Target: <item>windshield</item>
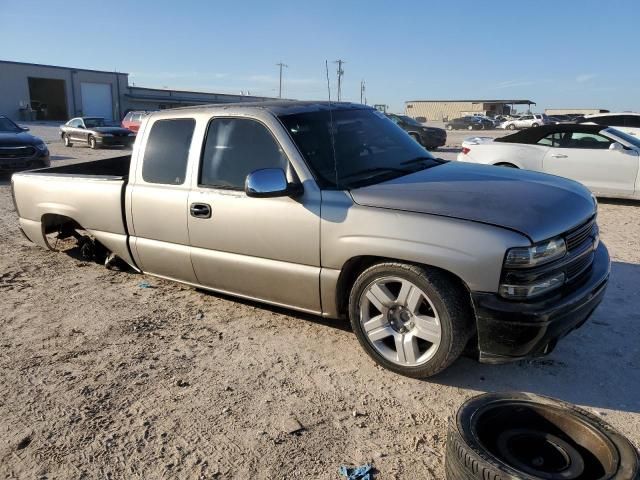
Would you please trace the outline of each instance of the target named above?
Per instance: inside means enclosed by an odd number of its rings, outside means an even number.
[[[403,121],[411,125],[416,126],[422,126],[422,124],[417,121],[413,118],[405,115],[400,115],[402,116],[399,116]]]
[[[640,139],[619,130],[613,128],[609,128],[604,130],[612,134],[626,142],[640,149]]]
[[[4,132],[17,133],[22,132],[22,129],[15,124],[14,122],[9,119],[5,117],[0,117],[0,132]]]
[[[84,118],[84,121],[86,128],[102,127],[105,126],[105,122],[103,118]]]
[[[346,110],[323,111],[286,115],[279,117],[312,170],[322,188],[349,189],[376,183],[412,173],[418,170],[438,165],[442,162],[437,160],[427,151],[383,114],[372,109]]]

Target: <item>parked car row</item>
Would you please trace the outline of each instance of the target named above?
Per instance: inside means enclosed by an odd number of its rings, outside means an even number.
[[[475,130],[492,129],[497,128],[495,124],[491,119],[484,117],[470,115],[454,119],[446,123],[445,128],[448,130],[461,130],[459,129]]]

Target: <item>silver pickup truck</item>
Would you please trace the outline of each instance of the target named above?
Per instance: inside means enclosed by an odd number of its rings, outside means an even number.
[[[280,101],[182,108],[153,113],[143,121],[131,156],[13,174],[12,187],[21,230],[34,243],[52,249],[52,236],[88,238],[143,273],[211,290],[324,316],[348,318],[362,347],[378,364],[406,376],[427,377],[448,367],[464,350],[475,351],[482,362],[498,363],[550,352],[560,337],[584,323],[603,298],[610,271],[609,253],[599,240],[596,199],[580,183],[540,173],[438,160],[382,114],[363,105]]]

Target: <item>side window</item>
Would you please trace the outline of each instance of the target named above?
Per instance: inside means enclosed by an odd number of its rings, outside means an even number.
[[[545,136],[537,142],[538,145],[542,145],[547,146],[556,147],[556,148],[561,146],[562,139],[563,133],[556,132]]]
[[[626,127],[635,128],[640,128],[640,115],[626,115],[625,118],[625,125]]]
[[[199,184],[209,186],[242,190],[244,186],[247,175],[256,170],[264,168],[281,168],[286,171],[288,162],[284,153],[269,131],[261,124],[256,121],[248,119],[226,118],[218,118],[211,121],[208,127],[201,165]]]
[[[619,115],[606,115],[608,116],[594,117],[589,120],[599,125],[616,127],[620,127],[624,126],[624,117]]]
[[[195,119],[168,119],[156,121],[152,127],[146,144],[143,161],[142,176],[145,182],[151,183],[177,185],[184,183],[187,167],[188,155],[195,124]]]
[[[590,133],[573,132],[568,143],[567,147],[570,148],[595,149],[608,149],[612,141],[598,134]]]

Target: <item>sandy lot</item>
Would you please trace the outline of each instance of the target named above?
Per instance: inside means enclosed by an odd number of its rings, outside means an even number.
[[[640,203],[601,201],[600,227],[613,259],[612,279],[604,302],[586,325],[563,340],[548,358],[502,366],[484,366],[464,357],[438,377],[425,381],[405,379],[377,367],[361,350],[347,325],[206,293],[142,275],[110,271],[101,266],[80,260],[72,243],[61,244],[65,252],[53,253],[32,245],[19,234],[7,177],[0,179],[0,461],[1,478],[181,478],[336,479],[338,466],[373,461],[381,479],[443,479],[444,445],[447,419],[461,402],[475,394],[488,391],[523,390],[557,397],[596,411],[640,446]],[[119,155],[120,151],[92,151],[84,147],[63,148],[53,128],[34,126],[32,131],[48,140],[55,164]],[[441,156],[451,158],[467,132],[453,133]],[[143,280],[153,288],[140,288]]]

